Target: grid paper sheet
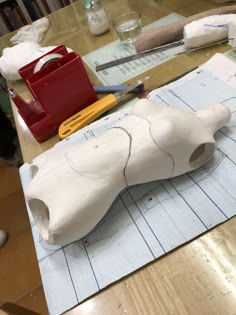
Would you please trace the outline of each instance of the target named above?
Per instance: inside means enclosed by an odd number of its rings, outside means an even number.
[[[120,84],[163,63],[168,60],[172,58],[178,53],[182,53],[187,50],[183,45],[178,47],[170,48],[168,50],[151,54],[148,56],[107,69],[102,71],[96,72],[96,66],[100,65],[109,61],[132,55],[136,52],[134,48],[128,47],[124,48],[118,39],[111,43],[96,50],[84,56],[83,55],[83,60],[91,70],[104,85],[113,85]],[[184,18],[182,16],[175,13],[172,13],[168,15],[144,27],[143,26],[143,31],[147,31],[156,27],[163,26],[176,22]]]
[[[222,102],[230,106],[233,113],[231,122],[215,134],[218,147],[213,158],[204,166],[194,171],[170,180],[156,181],[145,184],[127,188],[119,194],[103,220],[83,239],[63,247],[49,245],[42,241],[29,209],[28,209],[37,256],[46,298],[50,314],[57,315],[71,308],[110,284],[174,249],[213,227],[233,217],[236,213],[236,115],[236,89],[214,75],[207,69],[201,68],[196,70],[185,78],[150,93],[148,98],[153,99],[166,106],[171,105],[194,111],[213,103]],[[90,125],[74,134],[66,140],[60,142],[50,150],[43,154],[48,154],[63,147],[67,141],[86,141],[98,135],[127,115],[130,108],[110,115]],[[21,178],[24,190],[26,190],[29,182],[29,164],[24,164],[20,170]]]

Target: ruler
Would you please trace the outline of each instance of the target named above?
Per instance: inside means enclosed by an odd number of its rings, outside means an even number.
[[[97,73],[99,71],[100,71],[116,66],[123,64],[127,62],[133,61],[140,58],[145,57],[151,54],[156,53],[162,52],[168,50],[168,49],[184,45],[184,39],[180,39],[182,40],[177,41],[157,47],[156,47],[152,49],[141,52],[117,59],[111,61],[100,65],[97,65],[95,69]],[[211,43],[194,48],[186,50],[185,52],[190,52],[204,48],[212,46],[217,44],[221,44],[231,39],[227,38],[226,38]]]
[[[181,40],[164,45],[147,50],[118,59],[99,65],[96,66],[96,72],[104,70],[127,62],[133,61],[140,58],[145,57],[156,52],[161,52],[171,48],[177,47],[183,45],[184,45],[184,41],[182,38]]]

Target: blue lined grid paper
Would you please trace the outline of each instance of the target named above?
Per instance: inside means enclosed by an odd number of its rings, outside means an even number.
[[[53,315],[58,315],[71,308],[110,284],[174,249],[215,226],[233,217],[236,213],[236,89],[219,79],[208,70],[198,69],[188,75],[188,79],[173,83],[150,93],[148,97],[166,106],[172,105],[192,111],[198,110],[210,104],[222,102],[228,105],[232,111],[232,119],[229,125],[217,132],[215,136],[218,147],[212,159],[204,166],[192,172],[169,180],[157,181],[127,188],[119,194],[107,214],[92,232],[83,239],[63,247],[48,245],[42,240],[28,208],[29,215],[44,289],[49,311]],[[110,127],[118,120],[129,114],[129,109],[109,115],[74,134],[68,139],[60,142],[44,155],[62,149],[67,142],[86,141],[94,137]],[[20,170],[21,178],[24,190],[26,190],[29,182],[29,164],[24,164]]]

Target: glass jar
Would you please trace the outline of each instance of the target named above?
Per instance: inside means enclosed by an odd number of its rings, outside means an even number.
[[[104,33],[108,31],[110,27],[108,18],[100,0],[86,0],[85,3],[86,15],[90,31],[93,35],[99,35]]]

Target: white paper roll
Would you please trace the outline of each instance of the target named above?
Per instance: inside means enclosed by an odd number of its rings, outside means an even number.
[[[60,59],[60,58],[64,56],[61,54],[55,53],[51,53],[53,54],[49,54],[41,58],[36,64],[34,69],[34,73],[38,72],[40,70],[46,66],[48,64],[53,61]]]
[[[226,14],[224,15],[215,15],[203,18],[192,22],[188,24],[184,27],[184,37],[185,47],[189,49],[198,47],[215,42],[216,41],[224,39],[228,37],[229,26],[236,21],[236,14]]]

